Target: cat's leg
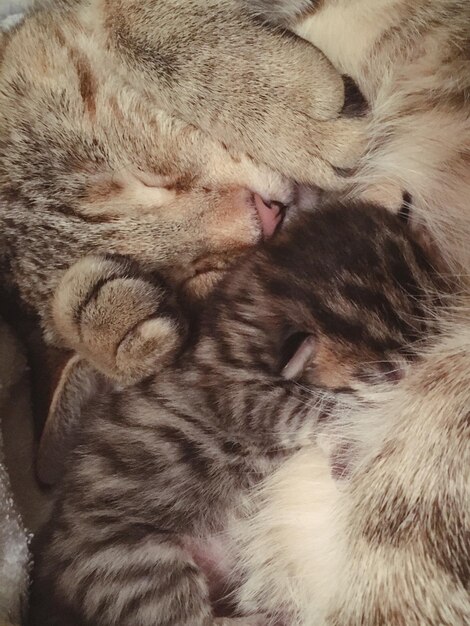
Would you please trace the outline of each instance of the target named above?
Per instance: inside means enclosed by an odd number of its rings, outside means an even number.
[[[125,63],[133,71],[126,76],[134,76],[138,88],[144,83],[158,107],[198,127],[214,138],[297,181],[329,188],[343,188],[347,181],[336,170],[355,166],[363,148],[365,126],[362,121],[341,114],[348,91],[342,78],[320,51],[291,33],[284,33],[252,17],[246,9],[233,0],[163,0],[150,6],[140,0],[120,0],[106,5],[100,18],[121,65]]]
[[[136,264],[124,256],[97,255],[86,257],[75,264],[65,274],[56,292],[53,302],[53,318],[58,332],[67,345],[87,360],[100,371],[123,384],[132,384],[166,366],[176,355],[186,336],[186,326],[175,299],[159,277],[142,273]]]

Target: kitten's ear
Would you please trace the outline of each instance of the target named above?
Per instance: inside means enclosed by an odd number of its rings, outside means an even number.
[[[53,392],[45,425],[40,440],[36,464],[37,477],[42,484],[52,486],[58,482],[62,475],[70,454],[77,442],[85,410],[90,401],[97,396],[110,391],[111,383],[103,376],[76,354],[68,360],[60,373],[57,384]]]
[[[311,335],[307,335],[304,333],[297,333],[289,337],[284,348],[288,353],[288,359],[286,364],[283,368],[282,373],[283,378],[290,380],[298,378],[304,371],[308,365],[314,358],[316,339]]]
[[[288,337],[283,348],[283,362],[287,364],[282,368],[282,377],[288,380],[300,379],[309,385],[334,390],[349,388],[353,383],[354,361],[341,344],[320,333],[315,335],[298,332]]]

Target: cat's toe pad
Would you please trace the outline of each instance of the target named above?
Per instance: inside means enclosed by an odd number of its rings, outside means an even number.
[[[181,344],[185,334],[185,325],[167,288],[157,277],[144,275],[135,264],[124,256],[96,256],[85,257],[67,271],[57,290],[53,305],[53,314],[56,328],[69,347],[73,348],[102,372],[124,384],[131,384],[161,369],[171,360]]]

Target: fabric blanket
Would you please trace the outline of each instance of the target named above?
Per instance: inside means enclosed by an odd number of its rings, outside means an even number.
[[[5,449],[2,431],[0,438],[0,625],[10,623],[14,624],[19,623],[27,585],[27,570],[29,561],[28,538],[13,495],[10,477],[7,470]],[[0,418],[4,427],[4,419],[7,412],[11,411],[11,403],[18,385],[25,371],[25,362],[18,345],[9,329],[0,320]]]
[[[32,5],[34,0],[0,0],[0,28],[3,30],[7,29],[19,22],[28,6]]]
[[[35,0],[0,0],[0,28],[5,29],[10,28],[19,22],[23,16],[25,10],[32,5]]]
[[[46,501],[36,486],[33,469],[33,438],[32,419],[28,388],[26,362],[20,346],[9,328],[0,319],[0,626],[16,626],[20,624],[25,608],[28,584],[28,574],[30,561],[29,546],[30,531],[35,529],[39,519],[46,514]],[[9,29],[20,21],[25,10],[32,0],[0,0],[0,31]]]

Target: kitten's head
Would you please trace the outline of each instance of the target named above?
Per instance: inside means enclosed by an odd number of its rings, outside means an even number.
[[[245,371],[250,376],[258,375],[299,380],[305,384],[336,390],[349,390],[359,383],[399,379],[401,367],[415,354],[416,345],[431,333],[435,318],[434,313],[445,284],[435,267],[436,262],[399,218],[383,209],[368,205],[343,206],[335,205],[301,217],[291,225],[276,239],[243,261],[218,291],[206,314],[205,329],[208,344],[220,362],[222,371]]]

